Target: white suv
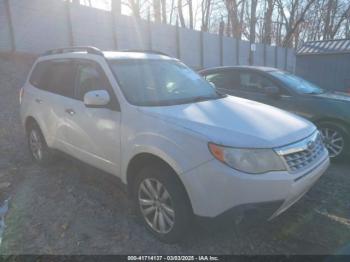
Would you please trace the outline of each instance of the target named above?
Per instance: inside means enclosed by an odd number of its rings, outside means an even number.
[[[274,218],[300,199],[325,171],[329,164],[328,154],[314,125],[299,117],[273,107],[248,100],[220,94],[207,82],[178,60],[155,52],[104,52],[92,47],[81,47],[51,50],[37,59],[20,94],[22,121],[26,131],[32,156],[40,164],[50,164],[56,150],[62,151],[93,166],[119,177],[126,186],[146,227],[162,241],[173,242],[181,238],[193,216],[214,218],[229,211],[267,205],[275,208],[267,218]]]

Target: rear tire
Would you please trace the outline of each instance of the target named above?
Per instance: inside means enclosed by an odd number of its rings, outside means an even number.
[[[47,166],[52,163],[53,163],[54,159],[54,154],[53,150],[48,147],[45,139],[39,127],[36,123],[31,123],[28,128],[27,131],[27,135],[28,145],[30,152],[31,156],[39,165],[43,166]]]
[[[349,152],[349,147],[350,139],[349,134],[344,126],[340,124],[332,122],[321,122],[319,125],[322,135],[324,143],[329,153],[331,160],[336,161],[343,160]]]
[[[176,176],[178,176],[170,168],[163,165],[153,165],[142,168],[137,175],[133,189],[133,198],[135,205],[137,214],[141,219],[146,228],[156,237],[163,242],[170,243],[178,242],[180,239],[185,237],[193,216],[189,201],[187,195],[183,186]]]

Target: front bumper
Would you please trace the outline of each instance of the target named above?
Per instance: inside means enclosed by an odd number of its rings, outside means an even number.
[[[247,206],[260,206],[265,203],[278,203],[266,218],[271,219],[281,214],[301,198],[305,194],[327,169],[329,165],[329,161],[328,154],[325,154],[319,161],[306,170],[300,173],[292,174],[285,171],[273,172],[257,175],[246,174],[231,168],[223,164],[216,160],[212,160],[188,172],[181,175],[183,181],[189,196],[192,206],[195,215],[202,217],[213,218],[217,217],[225,213],[238,210],[242,207],[245,210]]]

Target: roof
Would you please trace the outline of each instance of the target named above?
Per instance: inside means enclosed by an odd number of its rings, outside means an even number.
[[[173,58],[165,55],[154,53],[141,52],[125,51],[108,51],[103,53],[106,59],[162,59],[171,60],[175,58]]]
[[[219,67],[208,68],[198,71],[201,73],[212,71],[220,70],[231,69],[248,69],[260,71],[265,71],[265,72],[278,70],[278,69],[270,67],[258,66],[223,66]]]
[[[328,54],[335,54],[350,53],[350,39],[338,39],[340,40],[335,40],[315,41],[307,42],[302,45],[297,52],[297,55],[307,55]]]
[[[131,50],[109,51],[103,51],[95,47],[91,46],[74,46],[72,47],[68,47],[49,50],[40,56],[43,57],[58,56],[62,57],[63,56],[68,57],[80,55],[95,55],[107,58],[108,59],[175,59],[162,52],[154,50],[141,50],[135,49]]]

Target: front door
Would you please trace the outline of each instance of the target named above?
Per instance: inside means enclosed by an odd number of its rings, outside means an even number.
[[[75,156],[81,160],[115,175],[120,175],[120,128],[121,114],[116,97],[109,80],[98,63],[87,60],[80,60],[75,62],[77,63],[77,70],[75,94],[75,101],[70,104],[70,106],[65,109],[68,117],[68,128],[66,133],[66,137],[71,151]],[[109,94],[111,101],[106,107],[100,108],[92,108],[85,106],[83,101],[85,93],[94,90],[106,90]]]

